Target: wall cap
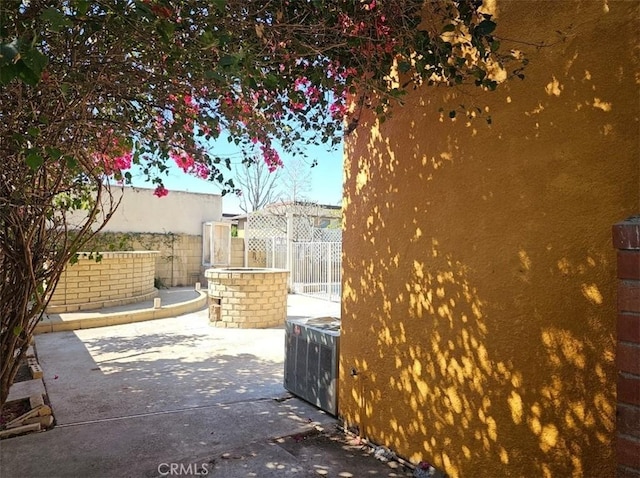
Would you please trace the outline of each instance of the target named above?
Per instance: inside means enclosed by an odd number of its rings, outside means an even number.
[[[640,215],[632,216],[612,226],[612,230],[613,246],[617,249],[627,250],[640,249]]]
[[[77,252],[78,258],[80,260],[95,260],[96,255],[100,255],[104,259],[120,258],[134,256],[152,256],[154,257],[159,255],[161,251],[153,251],[141,250],[139,251],[120,251],[98,252]]]

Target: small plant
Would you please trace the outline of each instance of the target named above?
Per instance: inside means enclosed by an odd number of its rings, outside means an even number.
[[[155,277],[154,280],[154,287],[157,289],[168,289],[168,288],[162,279],[158,277]]]

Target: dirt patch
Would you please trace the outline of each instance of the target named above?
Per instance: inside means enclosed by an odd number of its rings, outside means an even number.
[[[9,402],[6,402],[0,414],[0,429],[3,428],[6,423],[8,423],[26,413],[31,410],[29,399],[22,399]]]
[[[0,429],[4,428],[5,424],[10,422],[16,418],[22,415],[30,410],[30,402],[28,398],[6,402],[0,413]],[[32,379],[30,370],[26,360],[23,360],[20,365],[15,377],[13,383],[23,382]]]
[[[38,393],[25,397],[5,403],[0,412],[0,440],[28,433],[46,430],[52,427],[55,422],[52,412],[50,403],[45,393],[41,395]],[[30,355],[21,361],[13,381],[13,385],[23,382],[32,380],[36,377],[42,377],[42,372],[34,355]]]
[[[384,463],[375,459],[372,449],[362,443],[356,438],[351,438],[337,431],[331,432],[314,430],[307,433],[292,435],[274,440],[278,445],[302,462],[311,463],[317,474],[332,476],[365,476],[372,475],[383,476],[410,477],[414,475],[412,470],[395,461]]]

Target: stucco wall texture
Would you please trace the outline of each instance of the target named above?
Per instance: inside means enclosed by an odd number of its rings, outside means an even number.
[[[492,92],[421,88],[408,96],[406,104],[381,126],[370,116],[361,117],[361,126],[347,138],[345,168],[343,290],[339,414],[375,443],[385,444],[406,458],[431,462],[454,477],[550,477],[615,476],[615,297],[616,257],[611,241],[611,225],[640,210],[638,8],[637,1],[495,1],[487,5],[494,10],[503,47],[524,50],[531,61],[524,81],[513,79]],[[482,118],[450,120],[445,111],[460,104],[481,106],[493,118],[490,126]],[[529,44],[540,42],[551,45],[538,49]]]
[[[208,194],[177,191],[171,191],[169,196],[162,198],[155,197],[152,189],[129,187],[125,187],[120,191],[115,191],[116,200],[121,198],[121,202],[118,208],[103,230],[107,232],[156,233],[164,233],[171,232],[177,234],[202,235],[202,223],[209,221],[221,221],[222,215],[222,197],[217,194]]]

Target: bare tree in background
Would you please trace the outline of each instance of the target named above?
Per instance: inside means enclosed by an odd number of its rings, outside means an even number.
[[[286,162],[282,172],[282,177],[280,183],[282,186],[282,192],[280,199],[286,203],[309,202],[308,194],[310,193],[312,185],[312,173],[311,166],[299,156]]]
[[[244,162],[236,168],[236,183],[241,192],[240,201],[240,208],[246,213],[252,212],[260,209],[267,205],[272,203],[278,199],[278,182],[281,175],[281,169],[270,172],[264,161],[258,160],[252,163],[250,162]]]

